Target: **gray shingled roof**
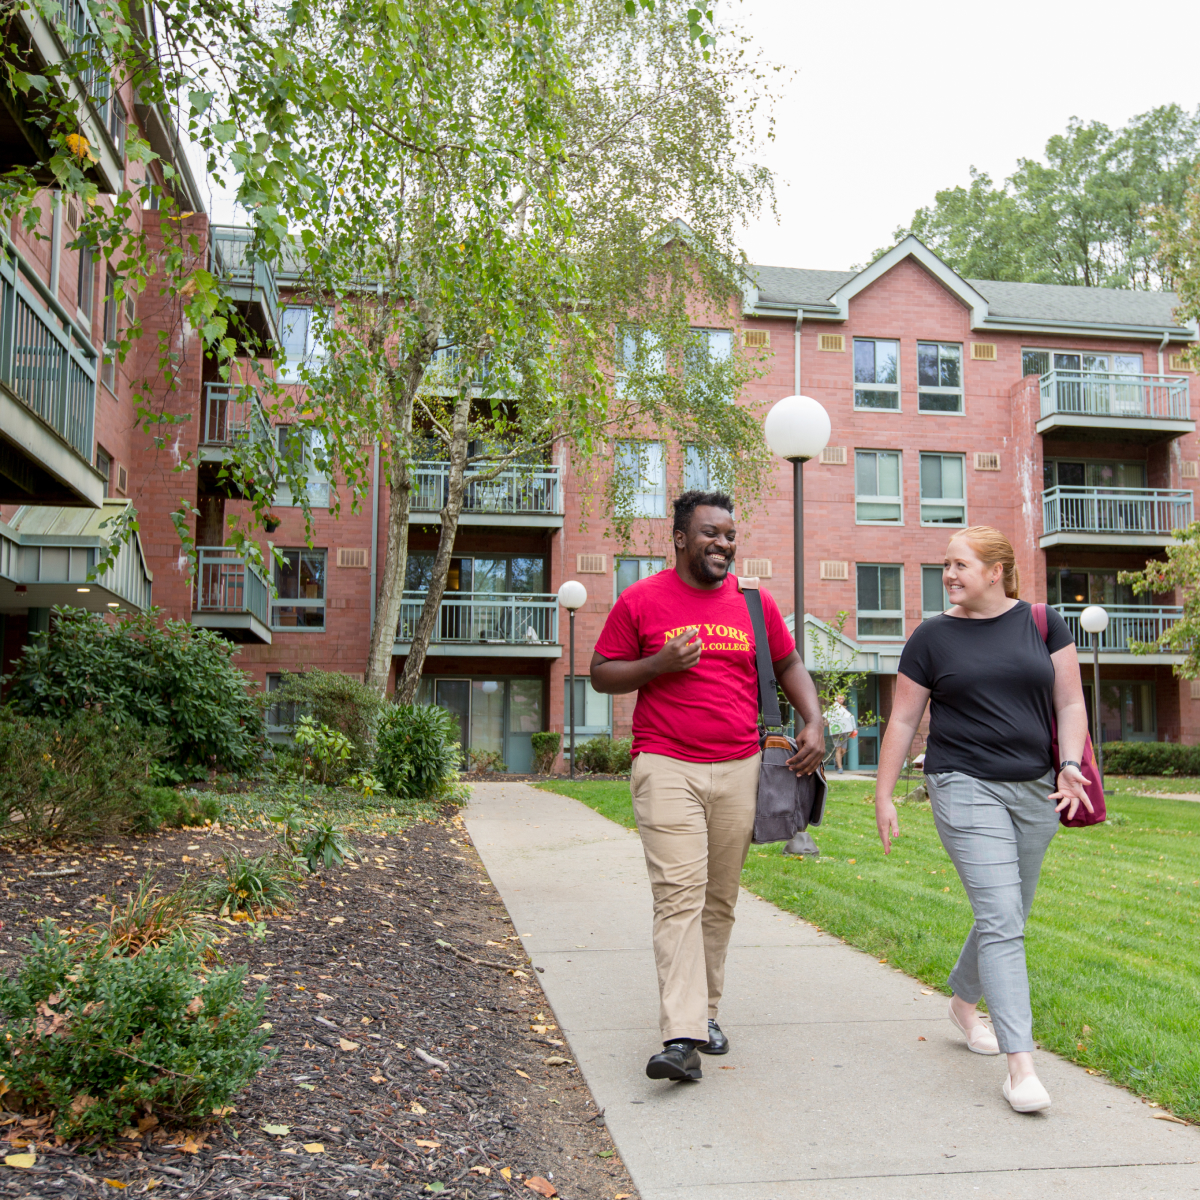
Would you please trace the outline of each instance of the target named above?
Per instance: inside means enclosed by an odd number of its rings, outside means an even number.
[[[1146,326],[1160,329],[1178,324],[1173,313],[1179,298],[1173,293],[981,280],[966,281],[988,300],[990,317],[998,319],[1012,318],[1093,324]],[[758,286],[760,299],[767,303],[817,305],[827,303],[834,292],[858,273],[851,271],[833,271],[756,265],[752,268]]]

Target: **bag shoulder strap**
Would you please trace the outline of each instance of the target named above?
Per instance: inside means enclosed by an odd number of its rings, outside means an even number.
[[[782,718],[771,659],[758,578],[738,578],[738,584],[747,605],[754,634],[756,663],[759,691],[759,712],[766,730],[782,730]]]
[[[1043,602],[1031,606],[1033,616],[1035,623],[1044,642],[1048,642],[1048,636],[1049,632],[1046,611],[1046,606]]]

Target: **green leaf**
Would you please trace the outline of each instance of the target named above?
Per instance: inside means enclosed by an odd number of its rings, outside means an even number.
[[[273,1136],[285,1136],[290,1133],[290,1126],[282,1124],[264,1124],[261,1127],[264,1132]]]

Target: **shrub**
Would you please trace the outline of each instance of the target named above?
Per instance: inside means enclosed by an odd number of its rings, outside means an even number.
[[[457,719],[445,710],[433,705],[397,704],[386,709],[380,719],[377,735],[374,772],[392,795],[432,801],[446,797],[456,780],[462,756]]]
[[[49,632],[34,637],[9,677],[9,701],[21,714],[59,719],[82,708],[100,708],[109,716],[167,732],[166,755],[180,777],[199,774],[210,765],[245,770],[258,762],[264,742],[261,701],[250,692],[248,676],[232,664],[238,648],[216,633],[170,619],[159,628],[156,609],[144,614],[124,614],[113,620],[75,608],[56,608]]]
[[[492,771],[508,772],[507,765],[498,751],[477,749],[471,749],[467,755],[468,763],[471,770],[480,773]]]
[[[247,856],[236,850],[227,850],[214,865],[212,875],[200,885],[199,894],[203,902],[214,907],[219,915],[245,912],[256,919],[290,905],[294,897],[291,883],[299,876],[293,858],[278,853]]]
[[[531,738],[531,742],[536,772],[540,774],[548,774],[552,771],[560,750],[562,741],[562,735],[556,732],[534,732]]]
[[[146,809],[142,822],[147,829],[195,827],[218,819],[221,813],[221,804],[215,796],[198,794],[194,792],[180,792],[172,788],[158,786],[143,789]]]
[[[59,724],[51,720],[19,715],[7,709],[0,711],[0,836],[46,840],[58,837],[93,838],[144,822],[148,813],[147,788],[155,755],[163,748],[162,732],[143,730],[134,723],[94,711],[75,713]]]
[[[339,672],[328,672],[314,669],[301,674],[285,673],[278,688],[269,695],[272,706],[280,706],[284,724],[294,726],[298,716],[307,715],[317,723],[344,734],[352,742],[355,758],[363,760],[370,758],[383,701],[376,692],[350,676]]]
[[[132,956],[111,953],[106,945],[69,944],[52,922],[45,922],[14,978],[0,980],[0,1071],[7,1086],[6,1105],[54,1115],[54,1130],[60,1137],[111,1140],[147,1114],[175,1123],[203,1120],[228,1101],[268,1062],[261,1049],[270,1034],[257,1028],[263,1017],[267,989],[261,987],[253,997],[244,996],[245,967],[211,971],[205,966],[203,948],[180,936]]]
[[[336,783],[348,773],[354,745],[346,735],[323,724],[318,725],[311,717],[304,716],[299,719],[294,735],[297,748],[313,761],[315,775],[319,775],[319,781],[323,784]]]
[[[1107,742],[1103,744],[1104,772],[1114,774],[1145,775],[1200,775],[1200,745],[1158,742]]]
[[[632,738],[613,739],[608,735],[600,735],[576,747],[576,768],[586,772],[600,774],[628,774],[632,768]]]
[[[346,837],[330,821],[316,821],[306,832],[307,836],[300,850],[300,854],[307,864],[310,871],[315,873],[322,867],[340,866],[349,857],[361,857]]]

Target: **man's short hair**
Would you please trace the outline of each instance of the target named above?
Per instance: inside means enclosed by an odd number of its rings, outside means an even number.
[[[673,531],[688,533],[695,509],[702,506],[722,508],[732,515],[734,510],[732,501],[728,494],[720,491],[711,491],[689,490],[673,501],[674,514]]]

